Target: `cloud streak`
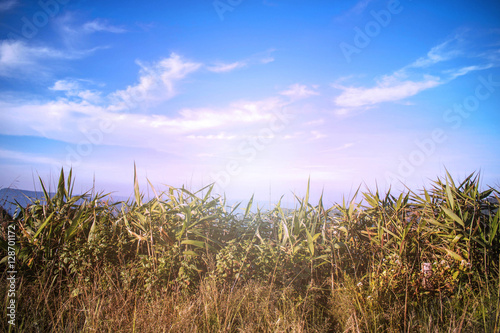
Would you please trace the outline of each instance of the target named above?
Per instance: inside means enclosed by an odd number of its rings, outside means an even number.
[[[281,92],[280,94],[284,96],[286,96],[292,99],[293,100],[297,100],[307,98],[314,96],[319,95],[319,93],[313,90],[308,88],[306,85],[299,84],[295,84],[290,86],[287,90]]]
[[[13,8],[18,4],[18,1],[16,0],[5,0],[0,2],[0,12],[4,12],[8,11]]]
[[[82,26],[83,31],[89,33],[99,32],[120,33],[125,33],[127,30],[121,27],[111,25],[107,21],[100,19],[95,19],[95,20],[87,22]]]
[[[478,60],[484,63],[467,66],[444,69],[436,68],[436,64],[448,62],[464,54],[460,46],[463,41],[461,35],[457,34],[456,36],[434,47],[423,57],[418,58],[417,60],[389,75],[385,75],[376,81],[375,85],[371,87],[350,86],[344,84],[340,84],[341,80],[331,86],[342,91],[335,99],[334,97],[334,103],[338,108],[336,112],[339,115],[344,115],[375,106],[380,103],[401,101],[416,95],[422,92],[450,82],[458,77],[463,76],[471,72],[488,69],[499,65],[485,58]],[[487,60],[486,64],[483,60]]]
[[[402,100],[415,95],[422,91],[435,87],[443,83],[442,82],[439,77],[428,76],[421,81],[413,81],[379,82],[376,86],[371,88],[355,87],[350,87],[336,86],[343,91],[335,100],[335,104],[340,107],[347,108],[351,108],[369,106],[385,102],[390,102]]]
[[[44,46],[32,46],[23,41],[17,40],[4,40],[0,42],[0,76],[9,77],[21,77],[26,74],[30,74],[36,71],[36,72],[44,74],[45,72],[45,68],[42,62],[49,60],[70,60],[82,58],[94,52],[100,48],[96,48],[80,51],[74,51],[68,52]]]
[[[185,60],[176,53],[172,53],[169,58],[165,58],[155,63],[149,65],[137,62],[140,67],[141,67],[139,81],[136,85],[132,85],[123,90],[120,90],[112,94],[112,98],[116,101],[115,110],[124,110],[132,108],[136,108],[140,105],[146,103],[156,103],[170,99],[177,94],[175,85],[187,76],[202,67],[201,63],[192,62]]]

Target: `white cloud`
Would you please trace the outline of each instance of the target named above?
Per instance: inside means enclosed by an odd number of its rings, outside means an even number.
[[[452,59],[460,55],[462,52],[457,48],[452,46],[458,39],[458,37],[454,37],[434,47],[428,52],[426,56],[418,59],[406,68],[423,68],[428,67],[435,64]]]
[[[476,65],[463,67],[456,70],[449,71],[450,76],[450,80],[452,80],[460,76],[466,75],[470,72],[475,71],[488,69],[494,67],[494,64],[490,63],[491,64],[480,65]]]
[[[385,102],[392,102],[401,100],[415,95],[424,90],[435,87],[443,83],[438,77],[431,76],[427,76],[421,81],[412,81],[408,80],[404,81],[391,80],[387,80],[380,82],[374,87],[370,88],[356,87],[351,87],[335,86],[343,91],[335,100],[335,104],[342,108],[349,108],[369,106]]]
[[[210,71],[218,73],[228,72],[236,69],[245,67],[256,64],[267,64],[272,62],[276,59],[270,55],[276,50],[271,49],[266,51],[254,54],[243,60],[237,61],[230,63],[219,62],[212,65],[205,67]]]
[[[102,144],[136,147],[157,147],[161,149],[167,146],[172,147],[184,137],[178,134],[193,135],[189,138],[202,138],[210,133],[196,133],[200,131],[218,129],[221,134],[213,135],[209,138],[230,140],[239,134],[237,128],[270,121],[275,115],[275,111],[287,104],[278,98],[271,98],[259,101],[247,102],[236,102],[225,108],[217,109],[202,108],[181,110],[176,116],[168,116],[156,114],[118,113],[113,111],[113,106],[101,106],[92,104],[88,99],[80,100],[68,100],[63,98],[53,102],[30,102],[12,103],[0,102],[0,109],[3,110],[0,125],[0,133],[7,135],[24,135],[39,136],[61,141],[77,144],[86,139],[84,133],[92,133],[99,129],[103,120],[112,125],[113,131],[98,134],[105,137]],[[67,88],[62,82],[59,88]],[[80,94],[87,92],[76,91]]]
[[[321,118],[321,119],[312,120],[305,123],[305,125],[310,126],[321,125],[325,123],[325,120]]]
[[[328,153],[335,152],[347,149],[355,145],[351,141],[350,143],[346,143],[340,146],[330,149],[322,151],[320,152],[323,153]]]
[[[263,64],[267,64],[275,61],[274,57],[269,56],[264,58],[263,58],[259,61]]]
[[[423,91],[448,83],[456,78],[467,74],[473,71],[488,69],[497,65],[493,62],[484,57],[474,56],[476,58],[482,58],[483,64],[466,66],[458,68],[456,66],[445,70],[441,69],[444,66],[434,66],[440,63],[449,62],[460,56],[465,55],[462,50],[463,39],[462,34],[457,34],[452,38],[434,47],[423,57],[389,75],[382,76],[373,87],[365,87],[347,86],[338,82],[332,86],[342,91],[334,100],[334,102],[338,108],[336,111],[337,115],[345,115],[353,112],[372,107],[380,103],[389,102],[398,102],[410,97],[414,96]],[[484,63],[484,60],[488,60],[488,63]]]
[[[244,62],[233,62],[235,63],[225,64],[221,63],[211,66],[206,67],[210,71],[218,73],[224,72],[228,72],[238,68],[245,67],[247,64]]]
[[[270,98],[262,101],[246,102],[239,102],[233,103],[227,108],[217,110],[205,108],[193,109],[184,109],[180,111],[178,117],[172,118],[161,116],[154,116],[151,120],[150,125],[155,128],[170,128],[171,131],[180,132],[189,132],[215,128],[224,127],[229,127],[241,124],[251,124],[272,119],[274,111],[282,107],[284,103],[277,99]]]
[[[290,86],[288,90],[282,91],[280,94],[291,98],[292,99],[296,100],[310,97],[315,95],[319,95],[319,93],[313,90],[308,88],[306,85],[302,85],[297,83]]]
[[[27,45],[25,42],[18,40],[4,40],[0,42],[0,65],[5,66],[19,66],[33,63],[36,59],[45,58],[71,58],[68,54],[57,50],[46,47],[36,47]]]
[[[18,1],[16,0],[5,0],[0,2],[0,12],[4,12],[9,10],[16,6],[18,3]]]
[[[221,132],[215,135],[213,134],[205,135],[191,135],[187,136],[188,139],[207,140],[232,140],[237,138],[237,136],[235,135],[228,135],[224,132]]]
[[[328,136],[322,133],[322,132],[315,130],[314,130],[310,132],[310,138],[311,140],[315,140],[327,137]]]
[[[361,0],[356,3],[356,5],[349,11],[356,14],[358,14],[362,13],[369,3],[373,1],[374,0]]]
[[[55,82],[54,86],[49,88],[50,89],[56,91],[67,91],[78,90],[80,89],[80,85],[79,83],[75,81],[63,80],[59,80]]]
[[[81,84],[81,82],[92,82],[87,80],[59,80],[54,83],[54,85],[48,89],[55,91],[60,91],[65,93],[69,97],[77,97],[83,100],[94,104],[98,104],[104,102],[101,96],[101,92],[94,90],[84,89]]]
[[[68,60],[81,58],[90,54],[99,48],[80,51],[67,52],[43,46],[32,46],[23,41],[17,40],[4,40],[0,42],[0,76],[13,77],[17,77],[23,74],[30,74],[36,71],[38,75],[45,74],[45,70],[42,64],[43,61],[54,59],[59,59]]]
[[[141,67],[139,81],[137,85],[129,86],[124,90],[120,90],[111,95],[117,100],[116,110],[134,108],[141,104],[148,102],[156,102],[168,100],[177,94],[175,83],[183,79],[189,74],[198,70],[203,64],[188,61],[183,59],[179,55],[172,53],[169,58],[165,58],[151,65],[147,65],[137,62]]]
[[[95,20],[88,22],[84,23],[82,27],[83,31],[88,33],[99,32],[121,33],[123,33],[127,31],[126,29],[120,27],[114,26],[110,24],[104,20],[100,19],[95,19]]]

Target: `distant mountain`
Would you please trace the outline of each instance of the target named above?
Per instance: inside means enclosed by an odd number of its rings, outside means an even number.
[[[13,216],[16,208],[16,202],[20,204],[22,207],[26,207],[26,206],[31,203],[30,197],[33,200],[40,199],[41,201],[44,197],[43,192],[23,190],[7,188],[3,188],[5,189],[0,189],[0,206],[4,208],[9,214],[9,215]],[[49,195],[53,196],[53,192]]]
[[[0,190],[0,207],[2,207],[12,216],[14,215],[16,208],[16,202],[25,207],[33,201],[37,199],[44,200],[44,196],[43,192],[37,191],[22,190],[18,189],[5,188]],[[276,203],[271,203],[268,201],[264,201],[254,200],[251,210],[252,213],[256,213],[258,208],[264,213],[275,208]],[[240,204],[236,212],[239,213],[243,213],[247,207],[248,201],[236,201],[228,200],[225,205],[230,208],[240,202]],[[125,201],[133,202],[134,200],[133,196],[128,197],[111,194],[104,199],[110,199],[111,202]],[[285,215],[291,214],[294,210],[293,208],[283,207],[282,205],[282,209]],[[337,209],[330,213],[332,216],[339,213]],[[144,201],[147,201],[152,198],[144,198]],[[54,196],[54,193],[49,193],[50,197]]]
[[[44,202],[44,193],[40,191],[35,191],[16,189],[8,188],[0,189],[0,207],[3,207],[9,214],[9,215],[13,216],[17,207],[16,202],[20,204],[23,207],[25,207],[33,201],[38,199]],[[117,202],[121,201],[126,202],[127,200],[130,202],[134,200],[133,197],[127,197],[118,195],[110,194],[104,198],[104,200],[108,199],[112,202]],[[56,194],[55,193],[49,192],[49,196],[52,197]],[[75,203],[79,204],[80,200]],[[78,194],[73,195],[77,196]]]

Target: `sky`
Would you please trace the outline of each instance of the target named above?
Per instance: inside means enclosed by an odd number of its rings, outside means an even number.
[[[500,5],[499,1],[367,0],[224,0],[140,1],[46,0],[36,1],[0,0],[0,186],[33,190],[38,177],[53,185],[61,169],[74,171],[77,192],[95,189],[122,195],[133,193],[134,163],[144,192],[150,182],[160,191],[172,186],[196,190],[215,182],[215,191],[233,200],[247,200],[253,193],[258,200],[274,202],[304,195],[310,178],[312,200],[323,194],[327,203],[337,202],[353,194],[357,188],[399,191],[407,187],[417,191],[448,171],[457,181],[474,172],[480,172],[483,186],[500,186]]]

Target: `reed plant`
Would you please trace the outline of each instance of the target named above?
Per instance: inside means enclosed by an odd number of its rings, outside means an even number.
[[[82,331],[139,332],[458,332],[473,331],[500,332],[500,286],[499,271],[500,249],[500,192],[494,188],[481,189],[480,175],[474,173],[457,183],[448,173],[420,191],[409,189],[401,193],[358,190],[353,197],[326,208],[321,197],[316,205],[309,201],[309,184],[304,198],[296,197],[296,209],[283,208],[280,201],[269,212],[253,208],[253,196],[245,207],[238,204],[229,208],[225,197],[213,195],[213,184],[196,192],[170,187],[160,193],[149,183],[153,198],[145,200],[134,171],[134,198],[126,202],[111,202],[108,195],[92,191],[73,196],[74,180],[71,170],[67,176],[62,169],[55,193],[49,194],[45,182],[39,181],[45,197],[23,208],[20,204],[11,222],[17,226],[16,267],[18,272],[16,332],[78,332]],[[7,240],[4,229],[0,243],[3,268],[7,262]],[[7,282],[0,286],[0,296],[7,302]],[[0,327],[3,331],[13,331],[14,327],[2,320]]]

